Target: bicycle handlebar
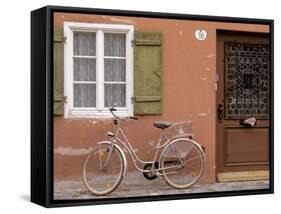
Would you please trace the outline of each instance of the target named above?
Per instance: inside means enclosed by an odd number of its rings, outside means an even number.
[[[112,111],[117,111],[117,109],[113,107],[109,107],[109,109],[112,113]]]
[[[133,116],[128,117],[131,119],[138,120],[138,118]]]
[[[116,116],[114,112],[113,114],[113,111],[117,111],[117,109],[113,107],[109,107],[109,109],[110,113],[114,116],[113,117],[119,120],[123,120],[123,119],[119,117],[117,115]]]
[[[110,113],[114,116],[113,117],[119,120],[123,120],[125,119],[121,118],[114,113],[114,111],[117,111],[117,109],[113,107],[109,107],[109,109]],[[131,119],[138,120],[138,118],[133,116],[131,116],[127,118]]]

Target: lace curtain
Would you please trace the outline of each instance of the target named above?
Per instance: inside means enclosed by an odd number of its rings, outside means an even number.
[[[125,34],[104,33],[104,38],[104,103],[105,107],[111,106],[122,107],[126,106],[125,100],[126,94],[126,60],[125,56],[126,56]]]
[[[74,68],[73,66],[74,80],[73,86],[74,96],[74,107],[96,107],[96,57],[95,59],[96,53],[96,33],[92,32],[74,32],[74,39],[73,56],[74,54],[73,62]]]
[[[102,95],[96,95],[96,89],[97,85],[96,78],[96,33],[92,32],[74,32],[73,62],[74,66],[74,107],[96,107],[97,98],[100,99],[104,99],[104,107],[114,106],[117,107],[126,107],[126,42],[125,34],[113,33],[104,33],[104,58],[99,60],[104,60],[104,68],[99,75],[104,75],[104,83],[102,83],[104,88],[104,97],[99,97]]]

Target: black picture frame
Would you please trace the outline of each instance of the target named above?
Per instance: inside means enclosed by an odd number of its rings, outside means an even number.
[[[31,202],[47,207],[55,207],[85,205],[108,204],[119,203],[170,200],[196,198],[219,197],[262,194],[274,193],[274,84],[274,21],[269,19],[256,19],[233,17],[207,16],[166,13],[132,11],[91,8],[66,7],[58,6],[46,6],[31,12]],[[53,94],[53,47],[52,43],[53,31],[53,13],[60,12],[87,14],[111,15],[171,19],[194,20],[239,23],[265,24],[270,26],[271,64],[271,71],[270,80],[271,84],[270,93],[271,104],[270,123],[270,163],[269,167],[270,175],[270,188],[262,190],[250,190],[206,193],[196,193],[188,195],[181,194],[175,195],[167,195],[143,197],[117,198],[93,200],[53,200],[53,106],[52,102]]]

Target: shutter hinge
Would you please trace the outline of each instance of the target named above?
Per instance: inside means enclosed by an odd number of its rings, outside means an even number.
[[[131,47],[135,46],[135,40],[131,40]]]
[[[67,96],[64,96],[63,99],[64,103],[67,103]]]
[[[136,101],[136,97],[131,97],[131,103],[135,103]]]
[[[66,43],[67,39],[67,37],[65,35],[63,38],[63,42]]]

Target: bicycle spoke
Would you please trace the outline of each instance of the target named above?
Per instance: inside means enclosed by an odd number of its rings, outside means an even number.
[[[185,162],[190,162],[197,159],[201,159],[203,157],[201,155],[197,155],[199,156],[195,157],[185,160]]]
[[[103,195],[114,190],[122,179],[122,175],[124,170],[124,166],[123,159],[119,151],[114,148],[111,152],[111,145],[99,145],[91,154],[88,158],[86,163],[84,167],[85,173],[83,173],[83,179],[86,186],[92,193],[99,195]]]
[[[203,167],[203,157],[200,150],[198,146],[196,146],[193,142],[188,140],[189,139],[180,140],[176,141],[167,147],[165,151],[162,156],[161,161],[162,172],[167,183],[176,188],[186,188],[194,184],[200,177],[202,173]]]

